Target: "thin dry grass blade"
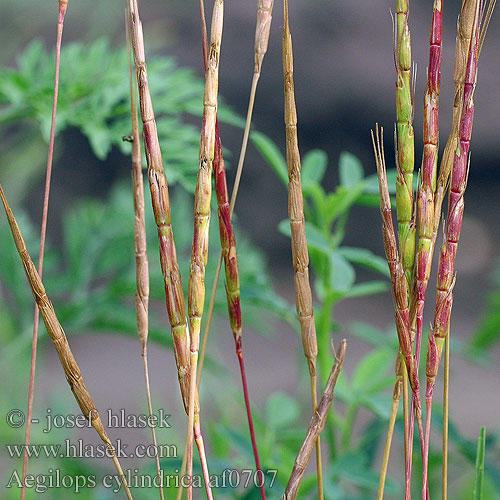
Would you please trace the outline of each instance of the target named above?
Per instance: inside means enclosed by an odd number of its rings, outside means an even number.
[[[392,218],[391,205],[387,181],[385,158],[383,147],[383,129],[379,130],[377,125],[375,135],[372,130],[372,142],[376,161],[380,193],[380,209],[382,217],[382,231],[385,251],[392,282],[392,293],[395,305],[395,320],[399,343],[399,349],[405,365],[412,392],[412,397],[410,419],[416,414],[422,452],[424,448],[424,433],[423,429],[418,372],[415,356],[412,349],[412,338],[410,324],[410,317],[408,305],[408,293],[406,277],[401,259],[397,249],[397,245]],[[410,422],[406,466],[406,499],[410,499],[411,476],[412,434],[413,418]]]
[[[396,420],[403,384],[404,383],[403,374],[405,369],[400,356],[398,356],[395,369],[396,375],[396,381],[394,386],[391,410],[383,455],[378,491],[377,496],[377,500],[383,500],[384,491],[389,459],[394,428]]]
[[[197,392],[196,377],[199,349],[201,322],[204,307],[205,295],[205,269],[208,257],[210,212],[212,185],[212,175],[215,149],[220,50],[222,38],[224,4],[223,0],[216,0],[214,4],[211,28],[210,50],[207,55],[207,65],[205,73],[205,88],[203,102],[203,117],[200,147],[199,168],[195,193],[194,210],[194,231],[191,258],[188,291],[188,309],[190,333],[190,360],[191,374],[188,419],[188,456],[187,469],[188,477],[192,477],[192,438],[193,429],[199,414],[195,415],[195,400]],[[188,489],[188,500],[192,499],[192,483]],[[208,492],[208,482],[206,486]]]
[[[170,202],[168,192],[168,185],[163,166],[162,157],[157,133],[154,113],[150,94],[145,56],[142,26],[138,11],[137,0],[129,0],[129,5],[131,20],[132,43],[140,101],[140,111],[143,124],[143,132],[146,156],[148,167],[148,177],[152,200],[153,211],[158,232],[160,251],[160,260],[165,287],[167,310],[172,331],[179,382],[184,406],[187,413],[189,404],[190,363],[189,358],[189,336],[186,319],[184,294],[183,293],[181,275],[178,264],[176,250],[171,222]]]
[[[145,56],[142,26],[139,16],[137,0],[129,0],[129,7],[131,15],[132,41],[137,80],[139,89],[140,107],[146,156],[148,165],[148,176],[154,215],[158,231],[160,247],[160,261],[165,287],[167,310],[172,330],[174,349],[182,398],[186,413],[189,414],[191,369],[190,364],[190,341],[185,312],[185,304],[180,271],[178,265],[175,245],[171,223],[171,215],[167,181],[164,170],[149,87]],[[194,423],[195,428],[194,432],[201,460],[207,494],[210,500],[212,496],[209,482],[206,458],[201,431],[200,419],[196,418]],[[199,407],[198,396],[196,391],[194,404],[195,408],[195,414],[199,416]]]
[[[238,262],[235,235],[231,220],[244,162],[256,92],[257,85],[260,75],[262,63],[267,48],[272,12],[273,0],[259,0],[255,41],[255,64],[245,129],[231,202],[229,203],[226,177],[218,124],[216,120],[214,166],[214,177],[217,196],[221,247],[204,328],[203,339],[197,376],[197,384],[199,388],[206,351],[219,277],[223,260],[225,265],[226,293],[230,322],[235,342],[236,353],[239,362],[248,423],[256,467],[258,475],[262,500],[266,500],[264,482],[256,440],[247,385],[242,348],[242,327]],[[207,39],[203,0],[199,0],[202,31],[202,40],[205,68],[207,64]],[[182,495],[182,486],[178,494],[179,499]]]
[[[59,0],[59,12],[58,16],[56,50],[55,72],[51,124],[47,162],[41,226],[38,266],[38,271],[41,278],[43,274],[44,253],[48,215],[51,182],[55,134],[55,127],[57,108],[59,82],[60,60],[60,56],[64,23],[64,19],[68,4],[68,0]],[[21,494],[20,499],[24,500],[26,495],[26,483],[25,481],[28,470],[28,464],[29,460],[28,447],[30,443],[34,395],[34,385],[36,370],[37,346],[39,323],[39,314],[38,305],[35,303],[32,341],[32,345],[29,386],[25,436],[25,450],[23,460],[22,481]]]
[[[141,345],[141,352],[143,363],[147,404],[149,415],[152,419],[153,409],[149,377],[147,346],[148,335],[149,279],[149,266],[147,254],[147,245],[145,224],[144,187],[138,118],[136,91],[131,60],[130,15],[127,7],[125,16],[126,24],[126,34],[127,48],[129,52],[128,57],[132,134],[132,177],[134,204],[134,246],[136,266],[136,313],[137,329]],[[155,454],[155,462],[159,484],[160,499],[164,500],[162,476],[159,458],[155,426],[151,426],[152,438]]]
[[[112,444],[104,427],[91,396],[86,386],[63,329],[57,317],[52,304],[46,293],[45,289],[34,264],[29,255],[22,235],[15,218],[5,196],[2,186],[0,184],[0,195],[9,223],[15,244],[34,297],[45,324],[47,332],[53,343],[64,371],[67,381],[82,412],[92,425],[107,448],[122,482],[128,499],[133,500],[126,480]]]
[[[448,456],[449,412],[449,385],[450,363],[450,345],[449,341],[450,339],[449,332],[445,339],[445,355],[444,366],[443,409],[443,425],[442,448],[442,455],[443,459],[442,470],[442,500],[447,500],[448,482]]]
[[[274,4],[274,0],[259,0],[255,39],[255,61],[254,72],[247,113],[245,128],[234,185],[229,206],[229,215],[231,219],[237,197],[246,151],[253,112],[256,91],[261,72],[262,64],[267,48],[272,17],[272,9]],[[200,355],[197,382],[199,388],[207,346],[217,287],[223,260],[223,252],[221,249],[217,266],[204,328],[202,347]],[[200,15],[202,19],[202,32],[206,32],[206,28],[203,4],[203,0],[200,0]],[[206,34],[202,37],[204,41],[204,47],[206,44]],[[204,54],[206,53],[206,48],[204,48]]]
[[[295,102],[293,72],[293,56],[292,39],[289,26],[288,9],[288,0],[284,1],[283,60],[285,111],[286,145],[286,155],[288,170],[288,212],[290,221],[296,304],[296,308],[300,323],[303,347],[309,370],[312,404],[315,411],[317,404],[317,384],[316,361],[318,352],[316,330],[313,311],[312,294],[309,279],[309,257],[306,238],[301,179],[301,164],[297,133],[297,115]],[[318,433],[316,448],[318,487],[318,498],[323,499],[323,488],[320,438]]]
[[[324,427],[330,406],[333,400],[335,386],[343,364],[345,357],[347,341],[343,339],[335,356],[335,361],[320,401],[309,425],[305,438],[297,455],[291,475],[284,494],[281,500],[295,500],[297,496],[302,478],[319,435]]]

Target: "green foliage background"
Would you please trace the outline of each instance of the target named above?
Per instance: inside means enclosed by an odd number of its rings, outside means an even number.
[[[106,200],[77,199],[63,216],[60,241],[48,243],[44,281],[68,335],[111,334],[136,338],[135,315],[132,300],[136,284],[133,257],[133,210],[129,184],[122,180],[110,187]],[[325,152],[316,149],[303,156],[303,188],[306,201],[307,235],[314,277],[321,376],[324,381],[331,366],[330,337],[342,327],[335,320],[335,306],[341,301],[388,291],[386,261],[366,249],[343,246],[353,205],[378,206],[376,177],[367,175],[358,159],[348,152],[341,156],[338,167],[330,165]],[[365,500],[373,497],[378,485],[378,455],[387,423],[397,339],[392,328],[385,332],[369,324],[355,322],[346,326],[350,335],[361,338],[370,348],[351,374],[340,377],[334,409],[326,433],[330,456],[325,485],[327,500]],[[37,232],[30,218],[20,208],[21,202],[42,173],[49,125],[54,57],[38,42],[33,42],[17,57],[17,66],[0,72],[0,129],[5,139],[1,157],[2,179],[33,257],[37,252]],[[115,147],[127,158],[131,146],[121,140],[129,128],[127,53],[114,48],[103,38],[90,44],[71,43],[64,46],[57,129],[59,136],[74,127],[86,137],[95,156],[103,161]],[[199,114],[203,85],[190,69],[178,67],[172,59],[159,57],[150,60],[150,78],[168,179],[172,186],[173,226],[182,270],[188,269],[191,235],[192,194],[196,177],[199,131],[193,123]],[[24,404],[31,335],[33,302],[4,217],[0,221],[0,343],[0,375],[9,382],[0,397],[2,409]],[[263,467],[279,471],[271,495],[281,495],[303,436],[309,410],[306,383],[296,399],[283,392],[273,393],[263,406],[255,408]],[[214,474],[228,468],[245,468],[253,461],[244,418],[236,420],[226,409],[228,404],[243,406],[236,383],[228,383],[227,370],[215,360],[209,360],[210,375],[207,390],[219,393],[206,426],[212,453],[210,463]],[[245,323],[256,331],[271,332],[274,322],[284,322],[297,331],[294,307],[274,291],[263,253],[238,229],[237,234]],[[450,437],[453,441],[452,468],[469,471],[452,483],[458,498],[470,498],[474,483],[475,443],[463,437],[452,424]],[[498,435],[486,434],[485,498],[494,499],[500,480]],[[162,304],[164,293],[158,262],[155,228],[147,198],[148,239],[151,269],[151,296],[154,303]],[[257,132],[252,135],[254,145],[285,186],[287,179],[286,164],[280,151],[270,139]],[[31,461],[34,473],[53,467],[74,475],[100,473],[100,465],[91,460],[55,458],[42,466],[36,459]],[[472,340],[476,358],[487,362],[482,353],[497,340],[494,291],[491,308],[479,335]],[[163,307],[151,307],[150,341],[168,349],[172,348]],[[50,399],[50,406],[68,413],[69,392],[63,381],[54,381],[54,394]],[[21,442],[25,434],[12,429],[2,420],[0,427],[2,443]],[[113,498],[109,490],[99,488],[82,491],[79,499]],[[439,451],[431,453],[431,488],[439,484]],[[217,493],[235,498],[257,498],[256,489],[234,491],[228,488]],[[220,118],[237,127],[244,122],[222,103]],[[309,473],[300,491],[304,498],[314,496],[315,478]],[[402,485],[389,477],[386,498],[399,498]],[[6,485],[13,464],[2,447],[1,463],[6,465],[1,480]],[[221,281],[216,306],[217,313],[225,320],[226,304]],[[215,223],[211,224],[210,255],[218,254],[218,231]],[[338,183],[330,192],[324,188],[324,176],[338,171]],[[169,458],[161,463],[166,471],[176,471],[181,461]],[[362,282],[355,272],[361,268],[371,271],[373,277]],[[49,443],[47,436],[35,431],[32,443]],[[66,490],[50,490],[50,498],[67,498]],[[277,229],[289,237],[288,221],[282,221]],[[207,283],[213,282],[214,259],[207,270]],[[6,491],[4,499],[18,498],[15,488]],[[140,492],[143,498],[155,498],[156,491]],[[141,469],[152,473],[152,463],[140,463]],[[48,342],[43,327],[40,332],[41,347]],[[440,428],[438,408],[435,415],[436,429]],[[299,371],[304,372],[304,364],[300,358]],[[183,438],[177,436],[180,450]]]

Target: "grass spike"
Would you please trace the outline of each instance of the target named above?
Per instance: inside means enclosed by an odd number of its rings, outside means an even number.
[[[189,416],[191,370],[190,361],[190,338],[186,320],[185,305],[181,276],[177,260],[176,250],[171,222],[171,215],[167,181],[164,170],[149,87],[143,37],[142,26],[139,16],[137,0],[129,0],[131,19],[132,42],[140,102],[140,109],[143,126],[143,133],[148,170],[148,176],[154,215],[158,231],[160,251],[160,260],[165,287],[167,311],[172,330],[174,350],[182,398],[186,412]],[[201,461],[208,500],[212,499],[208,470],[199,415],[199,405],[198,396],[196,390],[194,405],[194,435]]]
[[[312,295],[309,278],[309,258],[305,230],[304,204],[301,180],[301,162],[298,144],[297,127],[297,114],[295,101],[293,71],[293,56],[292,39],[289,26],[288,5],[288,0],[284,1],[283,56],[283,65],[285,108],[286,148],[286,158],[288,170],[288,213],[290,221],[295,290],[296,308],[299,319],[304,353],[308,364],[313,410],[317,407],[317,376],[316,363],[318,351],[316,331],[312,300]],[[321,448],[319,433],[316,444],[318,499],[323,499],[323,489]]]
[[[128,7],[125,12],[126,28],[126,38],[128,54],[129,83],[130,91],[132,138],[132,182],[134,205],[134,248],[136,267],[136,282],[137,286],[135,296],[137,329],[141,346],[141,355],[143,362],[143,366],[148,413],[151,419],[153,414],[153,409],[150,385],[147,348],[149,325],[149,266],[147,254],[147,244],[145,224],[145,216],[144,187],[138,118],[136,90],[134,79],[131,59],[130,16]],[[160,499],[164,500],[164,496],[161,470],[158,453],[155,453],[155,462],[157,475],[159,482],[159,489]],[[158,450],[155,426],[151,426],[153,449]]]
[[[90,394],[86,386],[78,365],[72,352],[65,333],[56,315],[53,305],[46,293],[44,286],[35,266],[27,250],[23,237],[13,213],[7,201],[3,189],[0,183],[0,195],[11,230],[13,238],[34,297],[46,327],[47,332],[52,341],[64,371],[67,381],[82,412],[92,425],[107,448],[124,487],[128,500],[133,500],[131,493],[111,441],[106,431]]]
[[[416,358],[412,349],[410,319],[408,304],[408,293],[406,279],[401,258],[398,252],[396,239],[392,217],[391,202],[388,188],[385,159],[383,147],[383,129],[379,129],[377,124],[375,133],[371,133],[379,181],[380,199],[380,209],[382,217],[382,231],[384,246],[392,283],[392,293],[395,305],[395,322],[398,336],[400,352],[404,362],[412,392],[411,408],[410,417],[415,415],[417,419],[421,448],[424,449],[424,440],[418,371],[416,364]],[[410,498],[411,493],[410,488],[412,445],[412,423],[410,420],[410,433],[408,443],[408,460],[406,460],[406,500]]]
[[[41,278],[43,274],[44,255],[48,215],[52,170],[55,136],[55,128],[57,109],[59,83],[60,59],[64,21],[68,4],[68,0],[59,0],[56,47],[55,73],[51,122],[46,170],[46,174],[42,213],[38,266],[38,272]],[[39,323],[39,313],[38,306],[35,302],[32,341],[32,346],[30,368],[30,373],[26,422],[25,439],[24,443],[25,447],[23,459],[22,482],[20,499],[24,500],[26,496],[26,485],[25,481],[28,470],[28,464],[29,460],[28,447],[30,443],[34,396],[34,386],[36,371],[37,346]]]
[[[230,322],[235,342],[235,348],[240,368],[246,410],[255,462],[259,477],[260,490],[262,500],[266,498],[263,478],[255,434],[248,391],[242,347],[242,328],[238,263],[235,237],[231,219],[238,191],[249,135],[257,85],[260,77],[263,59],[266,54],[272,15],[273,0],[259,0],[258,7],[255,41],[255,63],[247,115],[246,123],[234,186],[230,204],[228,198],[228,190],[218,124],[216,120],[214,166],[215,187],[217,196],[221,248],[207,313],[197,377],[197,383],[199,387],[208,340],[218,282],[223,260],[225,265],[226,293]],[[202,32],[202,41],[205,69],[207,64],[207,35],[203,0],[199,0]],[[178,495],[182,495],[182,487]]]
[[[214,4],[211,28],[210,46],[207,55],[205,77],[205,88],[203,102],[203,116],[200,147],[199,166],[195,193],[194,210],[194,229],[188,289],[188,309],[190,336],[190,365],[191,371],[188,418],[188,451],[187,470],[188,476],[192,478],[192,432],[196,436],[194,425],[199,416],[195,414],[195,401],[197,392],[196,377],[200,339],[201,321],[203,313],[205,297],[205,269],[208,257],[208,248],[213,165],[215,152],[218,90],[220,48],[222,39],[224,0],[216,0]],[[188,500],[192,499],[192,483],[188,489]]]

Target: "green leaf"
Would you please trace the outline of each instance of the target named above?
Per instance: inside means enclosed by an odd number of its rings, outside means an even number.
[[[389,420],[391,412],[392,394],[380,393],[375,393],[367,396],[363,398],[363,404],[371,410],[378,417],[384,420]],[[393,379],[394,382],[394,376]]]
[[[327,256],[333,251],[329,242],[324,236],[320,229],[311,223],[307,222],[305,224],[305,228],[307,243],[308,247],[313,248],[321,252]]]
[[[366,453],[359,451],[355,451],[344,454],[340,457],[333,466],[335,476],[350,482],[355,485],[363,488],[367,488],[372,491],[377,492],[379,480],[379,474],[370,470]],[[388,482],[386,485],[386,490],[388,494],[398,493],[398,489],[394,482]]]
[[[353,298],[360,297],[386,292],[389,288],[389,284],[384,281],[368,281],[370,282],[358,283],[354,284],[350,290],[345,294],[346,298]]]
[[[359,159],[352,154],[344,151],[340,154],[339,163],[339,175],[340,185],[349,189],[355,186],[363,180],[364,174],[362,165]]]
[[[277,429],[288,426],[294,423],[299,416],[300,412],[299,406],[296,400],[283,392],[276,392],[270,396],[266,404],[266,423],[272,428]]]
[[[395,333],[394,336],[383,331],[373,325],[372,324],[358,321],[349,322],[349,331],[358,338],[375,347],[389,346],[391,348],[398,344]]]
[[[379,195],[379,180],[377,174],[373,174],[365,177],[365,186],[364,193],[369,194]],[[391,194],[395,194],[396,190],[397,169],[387,169],[387,180],[389,192]]]
[[[392,351],[386,348],[379,348],[366,355],[358,364],[352,377],[351,387],[360,395],[366,395],[377,391],[387,385],[387,372],[394,363],[395,355]],[[394,376],[389,379],[389,385],[394,378]]]
[[[357,201],[363,190],[363,183],[359,183],[353,187],[348,189],[344,186],[339,186],[334,193],[327,194],[327,201],[324,208],[325,213],[328,214],[327,220],[328,224],[332,222],[341,215],[347,213],[352,205]]]
[[[316,149],[308,152],[304,157],[302,162],[301,179],[303,192],[307,191],[311,185],[321,183],[327,167],[328,159],[326,152],[322,150]]]
[[[500,339],[500,291],[496,290],[489,294],[487,308],[480,325],[470,341],[470,347],[469,351],[484,352],[492,348]]]
[[[330,287],[335,291],[346,292],[350,290],[355,280],[355,271],[351,264],[337,251],[333,251],[329,253],[330,271]]]
[[[376,255],[370,250],[368,249],[352,247],[340,247],[339,251],[346,259],[353,263],[375,271],[387,277],[390,277],[390,273],[386,259]]]
[[[333,250],[330,245],[329,241],[325,238],[321,232],[316,226],[311,223],[306,222],[305,225],[306,238],[308,247],[317,250],[323,254],[328,257]],[[288,219],[285,219],[279,223],[278,228],[279,232],[287,237],[291,238],[291,231],[290,224]]]
[[[260,132],[255,131],[251,133],[250,138],[263,158],[268,162],[269,166],[273,169],[285,186],[288,186],[288,171],[286,162],[279,149],[272,140]]]
[[[482,426],[478,440],[475,468],[475,480],[474,487],[473,500],[483,500],[483,486],[484,478],[485,456],[485,428]]]

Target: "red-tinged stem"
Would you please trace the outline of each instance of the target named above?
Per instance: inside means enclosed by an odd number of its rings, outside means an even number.
[[[439,101],[441,70],[442,36],[442,0],[435,0],[434,4],[430,37],[430,48],[427,87],[424,102],[424,124],[423,128],[424,144],[421,183],[418,192],[417,204],[418,214],[418,248],[415,272],[416,276],[416,295],[417,303],[416,324],[417,328],[416,341],[416,354],[417,370],[420,365],[420,358],[423,328],[423,315],[426,291],[430,275],[430,270],[432,262],[433,244],[432,240],[435,214],[434,195],[436,189],[439,131]],[[425,442],[422,451],[423,468],[422,499],[426,499],[428,489],[427,474],[429,436],[426,425]],[[430,429],[430,415],[427,411],[427,422]]]
[[[432,402],[432,390],[429,391],[429,387],[428,386],[426,397],[426,417],[425,438],[424,445],[423,466],[422,489],[422,500],[427,500],[429,495],[428,476],[428,462],[430,439],[431,422]]]
[[[59,15],[57,29],[56,56],[53,101],[48,153],[44,194],[41,227],[38,267],[38,273],[41,279],[43,275],[44,254],[48,214],[51,180],[54,148],[55,134],[55,126],[57,110],[59,79],[60,57],[64,20],[65,15],[67,8],[68,0],[59,0]],[[26,489],[25,480],[27,475],[29,458],[28,451],[28,446],[30,442],[34,397],[34,384],[36,371],[37,345],[39,322],[39,312],[38,305],[35,303],[33,330],[30,375],[25,437],[25,451],[23,461],[21,500],[24,500],[26,496]]]
[[[262,470],[256,441],[253,421],[249,396],[248,391],[246,375],[241,343],[241,338],[235,339],[236,351],[239,363],[246,408],[248,422],[254,455],[255,462],[257,469],[257,473],[259,481],[259,488],[261,493],[261,497],[265,500],[266,496],[264,482],[264,478]]]
[[[419,367],[423,325],[423,314],[426,291],[430,273],[432,246],[432,239],[434,215],[434,193],[436,185],[439,131],[439,102],[441,67],[442,37],[442,0],[435,0],[431,26],[429,62],[427,88],[424,100],[424,146],[421,183],[418,194],[418,234],[419,238],[416,271],[417,305],[417,324],[416,351],[417,365]]]
[[[236,353],[239,363],[249,430],[256,467],[259,480],[259,486],[262,500],[266,500],[266,496],[262,471],[256,439],[243,357],[241,335],[242,331],[241,308],[240,302],[238,262],[234,230],[231,220],[232,211],[229,202],[228,190],[218,120],[216,118],[215,133],[215,151],[213,164],[215,188],[218,206],[219,227],[226,270],[226,291],[230,321],[235,343]],[[201,25],[204,68],[206,72],[208,50],[206,25],[203,0],[199,0]]]
[[[204,445],[199,418],[197,418],[194,425],[194,437],[199,453],[200,457],[206,457]],[[210,485],[210,478],[207,464],[207,460],[201,460],[202,472],[205,484],[205,488],[207,497],[207,500],[213,500],[213,497]],[[192,476],[189,480],[192,481]]]
[[[413,445],[414,429],[415,415],[416,415],[422,455],[424,454],[424,449],[425,445],[423,424],[419,390],[415,391],[414,389],[412,396],[410,418],[410,423],[408,447],[408,457],[406,475],[406,491],[405,496],[406,500],[411,500],[411,479],[412,463]]]

